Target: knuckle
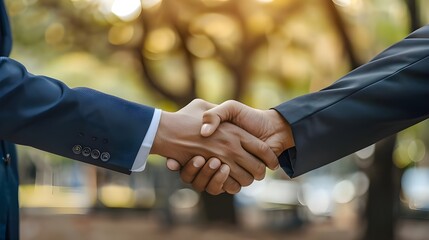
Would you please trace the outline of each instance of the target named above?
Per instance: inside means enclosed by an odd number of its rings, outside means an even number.
[[[192,103],[202,103],[203,101],[203,100],[199,98],[195,98],[197,99],[192,100]]]
[[[275,165],[277,165],[276,159],[275,157],[274,159],[275,155],[272,151],[268,144],[264,143],[263,143],[259,145],[259,150],[262,154],[262,156],[265,156],[265,160],[264,161],[266,165],[267,166],[271,168],[275,167]]]
[[[260,152],[266,154],[264,153],[269,153],[271,150],[271,148],[264,142],[263,142],[259,144],[259,150]]]
[[[228,100],[224,102],[224,104],[229,106],[234,105],[238,104],[237,103],[237,101],[233,100]]]
[[[255,177],[254,175],[255,179],[260,180],[264,179],[266,171],[266,166],[262,163],[258,163],[258,165],[256,169],[256,173]]]

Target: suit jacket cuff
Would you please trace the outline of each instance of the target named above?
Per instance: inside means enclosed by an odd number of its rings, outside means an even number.
[[[133,165],[131,169],[132,172],[140,172],[144,170],[147,162],[147,158],[150,153],[151,148],[158,129],[162,111],[159,109],[155,109],[153,117],[148,130],[145,136],[140,148]]]

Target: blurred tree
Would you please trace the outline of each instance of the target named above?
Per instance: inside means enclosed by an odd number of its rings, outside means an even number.
[[[352,46],[333,3],[329,1],[253,1],[195,0],[122,1],[41,0],[37,1],[9,0],[8,4],[14,24],[14,32],[17,44],[15,51],[28,57],[36,55],[42,60],[27,64],[37,69],[51,61],[58,62],[58,55],[76,52],[85,52],[93,54],[104,60],[119,56],[138,70],[143,86],[148,86],[154,99],[162,100],[154,103],[160,107],[174,110],[183,106],[196,97],[218,102],[228,99],[236,99],[258,107],[270,107],[291,96],[307,92],[309,88],[316,90],[330,83],[339,72],[346,72],[348,63],[340,63],[345,55],[352,64],[357,61],[354,56]],[[71,75],[66,67],[56,66],[54,75],[64,80],[78,81],[87,85],[102,74],[96,70],[94,60],[75,54],[63,63],[78,67]],[[217,213],[224,213],[223,221],[236,222],[232,196],[226,195],[216,200],[217,204],[213,205],[209,196],[203,194],[207,216],[217,220],[222,219]],[[104,90],[106,79],[96,85]],[[338,42],[343,43],[346,55],[338,46]],[[116,175],[99,170],[99,174]],[[82,72],[95,72],[86,77]],[[317,39],[318,44],[314,44],[313,39]],[[67,72],[62,74],[58,69]]]
[[[72,85],[85,85],[168,110],[176,110],[197,97],[214,102],[235,99],[259,108],[267,108],[298,95],[323,88],[343,74],[365,62],[378,51],[404,35],[402,17],[396,23],[384,15],[378,18],[372,17],[368,5],[381,4],[376,8],[384,10],[385,0],[370,1],[322,0],[180,0],[91,0],[6,0],[12,20],[16,45],[14,55],[25,60],[27,66],[36,69],[40,68]],[[235,222],[233,197],[228,195],[213,198],[203,194],[207,216],[215,220]],[[378,172],[369,174],[375,178],[392,179],[391,172],[382,170],[393,168],[388,166],[390,144],[380,144],[378,150],[382,156],[373,168]],[[378,205],[381,198],[373,198],[373,192],[378,193],[384,188],[391,189],[392,181],[377,185],[377,179],[371,179],[372,183],[368,200],[368,210]],[[411,29],[415,29],[419,24],[418,6],[415,0],[391,1],[406,3],[409,11]],[[367,234],[382,233],[381,229],[373,230],[382,219],[367,215]],[[384,228],[387,237],[392,231],[394,221],[388,221],[389,227]],[[167,207],[168,201],[165,196],[162,203]],[[112,72],[111,68],[126,69]],[[229,213],[220,217],[220,213]],[[397,9],[392,6],[389,11]]]
[[[362,239],[369,240],[384,239],[386,240],[395,239],[395,228],[397,220],[397,211],[399,196],[399,186],[400,180],[397,168],[393,165],[393,161],[392,157],[396,141],[396,134],[377,143],[374,155],[374,161],[371,167],[367,169],[367,172],[370,180],[370,184],[368,192],[368,196],[365,213],[365,220],[366,228]]]
[[[286,56],[289,50],[296,51],[303,50],[309,55],[315,48],[306,40],[290,35],[291,49],[282,49],[288,35],[284,27],[288,24],[296,24],[296,31],[305,31],[306,26],[292,20],[303,11],[323,18],[328,26],[332,23],[340,41],[352,66],[357,67],[357,60],[344,26],[332,1],[326,0],[316,3],[312,1],[278,1],[265,5],[257,1],[182,1],[164,0],[147,8],[143,7],[143,11],[138,21],[144,31],[137,44],[133,45],[135,55],[139,62],[142,79],[162,96],[181,107],[198,97],[218,102],[227,99],[246,101],[254,76],[261,73],[274,79],[276,85],[289,86],[288,82],[297,81],[300,75],[289,75],[275,59]],[[233,196],[225,195],[217,197],[202,194],[204,210],[207,220],[220,221],[236,223],[233,204]],[[218,94],[212,96],[211,91],[218,90]],[[270,101],[264,99],[266,106],[270,106]],[[272,53],[269,48],[274,48],[278,53]],[[305,74],[315,70],[305,69]],[[279,95],[286,93],[280,90]],[[210,74],[217,75],[212,78]],[[320,24],[324,22],[318,19]]]

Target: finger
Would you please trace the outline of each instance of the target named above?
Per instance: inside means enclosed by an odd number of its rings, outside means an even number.
[[[229,123],[223,123],[222,128],[219,132],[219,134],[223,134],[225,130],[236,135],[236,137],[238,142],[234,142],[233,151],[232,153],[223,154],[221,159],[231,167],[231,176],[240,183],[241,186],[246,186],[251,184],[254,179],[260,180],[265,177],[266,166],[264,162],[252,154],[256,153],[264,159],[272,157],[272,156],[276,157],[268,146],[268,152],[264,147],[266,146],[262,141],[243,130]],[[268,153],[268,157],[262,155]]]
[[[215,158],[210,158],[207,162],[202,168],[194,179],[192,183],[193,188],[198,191],[204,191],[206,188],[209,182],[221,165],[221,161],[219,159]]]
[[[234,194],[238,193],[241,189],[241,186],[237,181],[230,177],[228,177],[223,185],[223,190],[230,194]]]
[[[234,123],[233,119],[239,113],[239,109],[246,105],[244,105],[238,102],[230,100],[221,104],[206,111],[203,115],[203,124],[200,132],[202,136],[207,137],[211,135],[217,129],[221,122],[226,121],[230,121]]]
[[[204,158],[201,156],[196,156],[194,157],[186,163],[186,165],[181,169],[180,176],[183,182],[187,183],[191,183],[195,178],[198,173],[206,162]]]
[[[205,108],[203,109],[208,110],[216,106],[217,106],[217,105],[202,99],[197,99],[199,98],[192,100],[190,104],[188,105],[194,105],[199,107],[200,108]]]
[[[255,176],[259,174],[259,179],[261,174],[260,172],[256,173],[255,171],[251,172],[251,170],[246,170],[252,168],[252,165],[258,164],[265,168],[265,165],[262,163],[257,159],[243,149],[239,150],[237,150],[238,155],[237,156],[235,162],[228,162],[229,165],[231,170],[230,171],[230,176],[242,186],[247,186],[251,184],[254,180]]]
[[[250,134],[242,130],[241,135],[241,144],[242,146],[246,151],[254,156],[264,163],[267,167],[273,170],[277,169],[279,166],[279,164],[277,156],[267,143],[264,142]],[[257,169],[261,167],[260,165],[256,165],[250,170],[251,172],[256,171],[263,171]]]
[[[223,185],[227,179],[229,175],[230,169],[228,165],[224,164],[223,163],[218,171],[216,171],[216,172],[209,182],[206,188],[206,192],[207,192],[212,195],[216,195],[220,194],[224,192],[223,187]]]
[[[167,159],[166,164],[167,168],[172,171],[177,171],[181,169],[181,165],[180,164],[177,160],[171,159]]]

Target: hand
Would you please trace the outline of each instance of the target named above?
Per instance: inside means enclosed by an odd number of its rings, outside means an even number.
[[[226,191],[230,194],[234,194],[238,193],[241,189],[241,185],[236,181],[229,176],[230,169],[228,165],[222,163],[220,170],[216,171],[219,169],[215,160],[220,161],[215,158],[210,159],[207,163],[204,158],[200,156],[196,156],[186,163],[186,164],[183,168],[179,162],[173,159],[167,159],[166,165],[169,170],[174,171],[180,171],[180,175],[183,182],[192,184],[194,189],[200,192],[205,190],[208,194],[216,195],[220,194]]]
[[[227,121],[232,123],[240,127],[261,140],[266,142],[278,157],[285,150],[294,146],[295,145],[291,129],[289,125],[281,115],[275,110],[260,110],[249,107],[237,101],[229,100],[205,112],[203,116],[203,124],[201,128],[201,135],[207,137],[213,134],[221,123]]]
[[[230,170],[229,166],[225,164],[222,164],[220,160],[216,158],[211,158],[206,162],[204,158],[200,156],[197,156],[188,161],[182,169],[180,173],[182,180],[186,183],[192,184],[193,188],[198,191],[202,191],[204,190],[210,194],[217,195],[225,192],[223,189],[223,185],[229,176]],[[177,164],[179,163],[173,160],[168,160],[166,165]],[[169,168],[172,167],[180,169],[180,164],[175,166],[169,166]],[[237,182],[238,189],[237,192],[241,189]]]
[[[228,101],[211,109],[204,113],[203,120],[203,125],[200,133],[204,136],[210,136],[217,128],[222,121],[229,121],[241,127],[265,141],[273,149],[277,156],[287,149],[294,146],[294,143],[291,130],[289,125],[283,118],[283,117],[274,110],[267,110],[265,111],[251,108],[245,105],[235,101]],[[191,165],[187,165],[181,170],[191,175],[188,177],[193,179],[201,174],[210,179],[212,175],[206,172],[200,172]],[[237,193],[240,189],[235,185],[225,182],[222,188],[229,193]],[[178,164],[177,167],[169,166],[169,170],[179,170]],[[167,161],[171,164],[174,164],[174,160],[170,159]],[[213,185],[214,183],[209,182],[207,183]],[[234,187],[234,189],[229,189],[230,187]]]
[[[200,129],[202,116],[203,112],[215,106],[202,100],[194,100],[189,104],[178,112],[174,113],[163,112],[161,118],[159,127],[152,146],[151,153],[159,154],[168,158],[174,158],[183,166],[194,156],[203,156],[206,160],[215,157],[230,167],[230,173],[231,177],[238,181],[240,185],[246,186],[252,183],[254,179],[263,179],[265,175],[265,165],[269,166],[273,168],[278,165],[277,159],[275,155],[268,146],[262,141],[236,126],[226,123],[219,125],[218,130],[207,138],[200,135]]]

